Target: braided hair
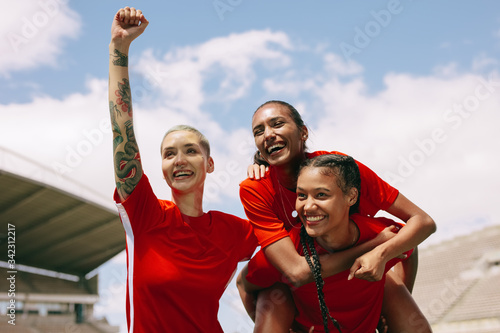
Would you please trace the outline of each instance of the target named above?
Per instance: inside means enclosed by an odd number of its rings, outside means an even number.
[[[338,321],[331,316],[328,308],[324,299],[324,295],[323,290],[324,281],[321,275],[321,266],[317,252],[315,248],[314,241],[312,237],[308,235],[306,231],[304,226],[302,226],[300,236],[301,242],[306,260],[313,274],[315,281],[317,289],[319,304],[323,319],[323,323],[325,332],[327,333],[329,332],[328,325],[329,318],[340,333],[341,331],[340,325]]]
[[[344,194],[348,193],[349,189],[355,187],[358,191],[358,198],[355,204],[350,207],[349,213],[351,214],[357,211],[359,206],[359,197],[361,182],[359,170],[355,161],[352,157],[338,154],[325,154],[304,161],[299,169],[301,170],[305,167],[320,167],[326,175],[335,175],[337,180],[337,184]],[[340,324],[331,315],[324,299],[324,295],[323,291],[324,281],[321,275],[321,266],[317,252],[314,243],[314,239],[308,235],[303,224],[302,226],[300,236],[302,246],[306,260],[313,274],[317,288],[319,303],[323,319],[323,323],[325,332],[329,333],[328,324],[329,319],[333,323],[337,330],[341,332]]]

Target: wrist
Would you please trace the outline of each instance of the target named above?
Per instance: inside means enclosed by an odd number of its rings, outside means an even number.
[[[383,243],[377,246],[371,251],[380,261],[385,262],[389,261],[391,259],[390,257],[390,253],[389,248],[388,248],[386,243]]]
[[[120,40],[112,40],[109,45],[110,56],[111,54],[112,56],[115,52],[115,50],[119,50],[118,51],[127,55],[128,55],[129,50],[130,46],[131,43],[127,42],[124,42]]]
[[[110,64],[121,67],[128,68],[128,48],[125,50],[117,48],[113,45],[110,44],[109,54],[110,60]]]

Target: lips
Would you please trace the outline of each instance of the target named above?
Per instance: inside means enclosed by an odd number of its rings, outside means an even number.
[[[195,173],[189,170],[176,170],[178,171],[174,171],[173,175],[175,179],[182,179],[193,175]]]
[[[324,215],[313,215],[309,216],[305,215],[304,218],[305,222],[309,225],[314,225],[318,224],[326,218],[326,216]]]
[[[267,148],[267,150],[268,154],[273,155],[277,153],[282,150],[285,146],[285,144],[283,143],[276,143]]]

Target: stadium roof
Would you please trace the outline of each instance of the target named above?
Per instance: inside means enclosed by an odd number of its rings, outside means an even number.
[[[21,176],[5,170],[0,163],[0,219],[1,223],[0,238],[0,260],[5,261],[11,259],[7,250],[8,237],[13,235],[7,231],[15,231],[15,263],[74,275],[82,276],[92,271],[125,249],[125,236],[117,212],[86,199],[36,180]],[[73,184],[76,193],[78,185]]]
[[[422,310],[432,325],[435,332],[466,332],[487,333],[500,332],[500,284],[498,283],[500,276],[500,224],[495,224],[473,232],[419,250],[419,264],[417,278],[413,295]]]

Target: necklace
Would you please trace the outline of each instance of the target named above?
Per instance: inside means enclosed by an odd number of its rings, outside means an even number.
[[[281,184],[278,179],[276,179],[278,184],[279,195],[281,200],[283,211],[289,225],[294,228],[300,227],[300,223],[294,223],[292,222],[296,222],[296,218],[298,214],[294,208],[295,208],[289,200],[286,194],[283,189]],[[284,197],[288,204],[289,205],[287,206],[292,208],[292,214],[291,212],[292,220],[289,218],[283,197]]]

